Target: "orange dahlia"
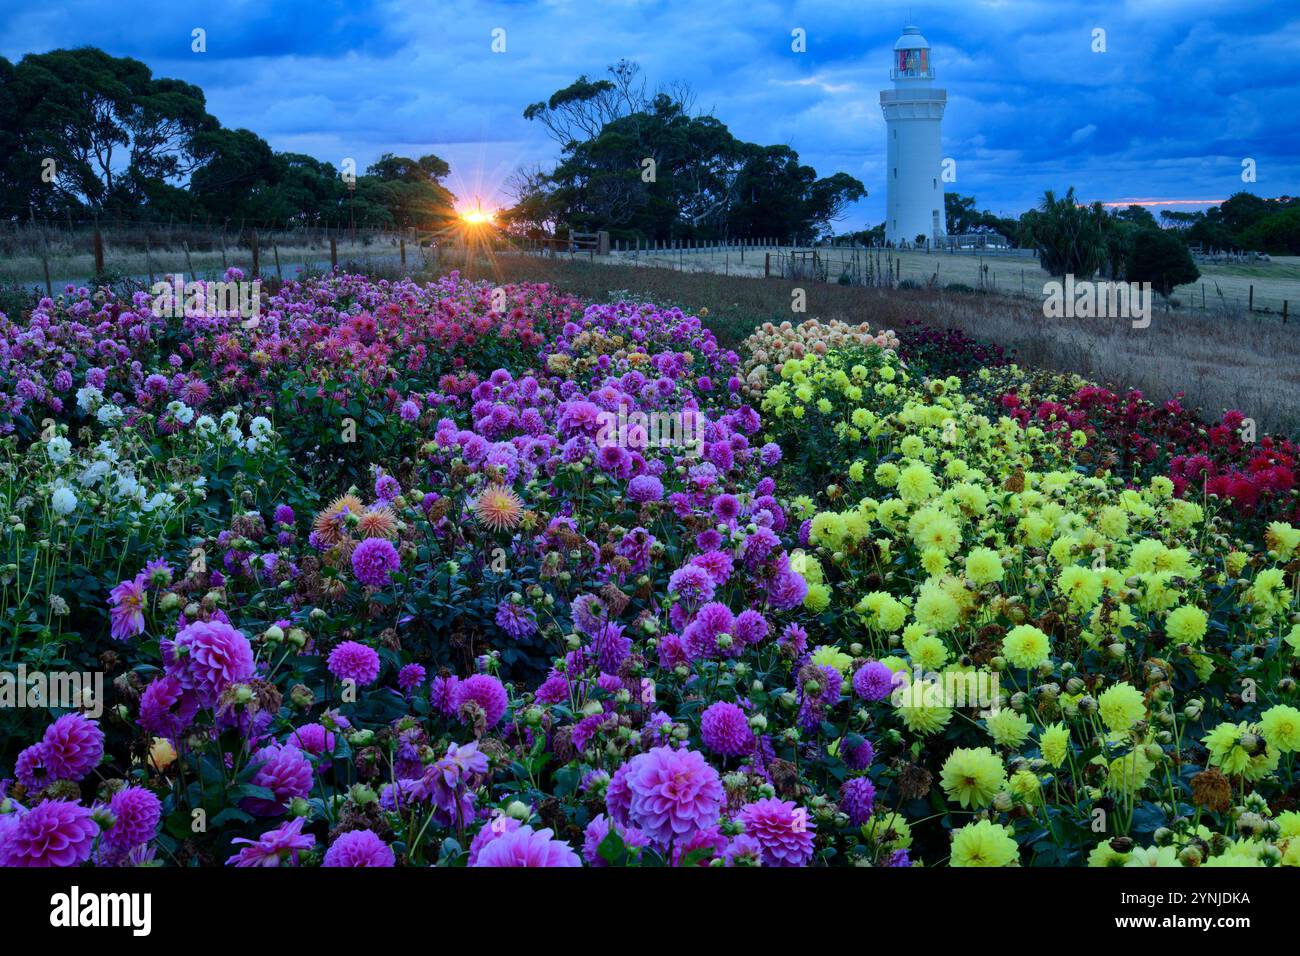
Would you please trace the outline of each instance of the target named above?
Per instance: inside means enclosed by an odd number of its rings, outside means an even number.
[[[348,515],[361,515],[365,509],[363,503],[355,495],[342,495],[334,500],[329,506],[317,515],[314,521],[313,528],[321,544],[328,547],[338,544],[348,535],[344,521]]]
[[[395,538],[397,533],[397,518],[392,509],[386,506],[379,506],[366,511],[360,515],[357,527],[361,538],[383,538],[391,540]]]
[[[524,505],[514,491],[498,483],[490,486],[480,493],[474,506],[475,515],[478,521],[492,531],[510,530],[519,523]]]

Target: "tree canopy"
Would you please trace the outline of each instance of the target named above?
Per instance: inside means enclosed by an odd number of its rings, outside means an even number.
[[[797,152],[786,145],[763,146],[739,140],[717,117],[694,112],[691,89],[679,84],[650,93],[637,64],[623,60],[608,69],[608,80],[583,77],[523,111],[526,119],[541,123],[561,146],[561,159],[552,171],[524,170],[514,178],[516,204],[506,218],[524,231],[544,230],[563,223],[580,230],[605,229],[617,236],[662,238],[807,237],[825,233],[849,205],[867,194],[862,183],[843,172],[821,179],[813,168],[800,163]]]
[[[414,159],[386,154],[359,176],[351,193],[335,166],[301,154],[278,152],[252,130],[225,128],[207,112],[204,91],[190,83],[154,76],[145,64],[88,47],[26,56],[16,64],[0,59],[0,216],[23,218],[154,220],[197,218],[272,224],[314,224],[347,222],[382,227],[433,225],[450,214],[454,198],[441,182],[450,172],[447,162],[431,154]]]

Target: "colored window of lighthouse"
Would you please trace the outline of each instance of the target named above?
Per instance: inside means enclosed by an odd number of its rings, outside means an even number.
[[[921,75],[929,71],[928,57],[929,51],[924,49],[897,50],[897,62],[896,67],[900,74],[907,75]]]

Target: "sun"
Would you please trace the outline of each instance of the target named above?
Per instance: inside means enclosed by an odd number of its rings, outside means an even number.
[[[493,223],[495,213],[489,210],[484,210],[481,206],[477,206],[471,209],[467,209],[460,212],[460,217],[467,225],[476,226],[489,225]]]

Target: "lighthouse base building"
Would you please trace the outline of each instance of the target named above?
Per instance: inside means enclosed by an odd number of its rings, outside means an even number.
[[[942,176],[941,122],[946,104],[946,90],[933,88],[934,74],[929,44],[916,27],[908,26],[895,45],[891,77],[895,88],[880,92],[880,102],[887,128],[887,216],[885,224],[885,240],[898,247],[943,244],[947,233]]]

